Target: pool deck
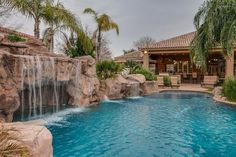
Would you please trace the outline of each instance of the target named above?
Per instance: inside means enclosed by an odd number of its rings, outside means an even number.
[[[179,88],[173,88],[169,87],[159,88],[159,92],[170,91],[189,91],[198,92],[213,93],[209,91],[208,92],[208,88],[204,88],[200,86],[202,85],[198,84],[181,84]]]

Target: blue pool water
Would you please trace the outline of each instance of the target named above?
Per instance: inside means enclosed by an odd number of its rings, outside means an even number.
[[[49,122],[47,126],[52,133],[54,138],[53,140],[54,156],[57,157],[181,157],[186,156],[219,157],[223,156],[232,157],[236,156],[236,108],[216,103],[212,99],[210,95],[194,93],[173,93],[169,92],[150,96],[133,98],[114,101],[107,101],[102,103],[97,107],[86,109],[81,108],[75,109],[69,109],[58,113],[47,119]]]

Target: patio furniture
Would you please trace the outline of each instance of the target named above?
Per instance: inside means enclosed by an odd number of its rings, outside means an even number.
[[[158,87],[164,87],[164,78],[161,76],[157,76],[157,81]]]
[[[218,76],[204,76],[203,82],[201,84],[202,87],[215,87],[217,85],[218,81]]]
[[[188,81],[188,77],[187,73],[183,73],[183,78],[182,76],[183,80],[183,83],[187,83]]]
[[[192,74],[192,82],[193,84],[195,80],[197,84],[197,74],[198,73],[194,72]]]
[[[161,77],[165,76],[169,76],[169,73],[165,73],[163,72],[158,74],[160,75],[158,76],[163,76]]]
[[[173,76],[169,79],[171,79],[171,87],[174,88],[174,87],[179,88],[180,86],[180,84],[178,80],[178,77],[173,77]]]

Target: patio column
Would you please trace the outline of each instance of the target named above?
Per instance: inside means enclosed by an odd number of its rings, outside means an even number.
[[[234,76],[234,51],[231,55],[226,58],[226,77]]]
[[[143,67],[147,69],[149,69],[149,55],[147,51],[145,51],[143,57]]]

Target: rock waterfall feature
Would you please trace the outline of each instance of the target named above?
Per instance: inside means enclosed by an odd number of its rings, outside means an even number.
[[[63,105],[82,106],[88,106],[93,104],[99,102],[99,96],[98,96],[100,84],[96,74],[95,66],[96,62],[92,57],[87,56],[75,58],[70,58],[62,55],[58,55],[48,52],[42,42],[29,35],[3,28],[0,27],[0,121],[9,122],[13,121],[13,113],[21,114],[21,119],[28,119],[31,117],[40,118],[48,107],[54,112],[57,112]],[[8,35],[13,33],[26,39],[24,42],[12,42],[8,40]]]
[[[77,106],[87,106],[99,101],[97,94],[99,89],[99,81],[94,70],[95,62],[93,58],[89,57],[84,57],[73,59],[62,57],[35,56],[15,55],[0,52],[0,83],[1,87],[0,94],[1,99],[0,102],[0,116],[2,120],[11,121],[13,114],[16,110],[21,111],[22,116],[34,117],[37,116],[41,117],[45,107],[51,106],[54,112],[58,111],[63,104]]]

